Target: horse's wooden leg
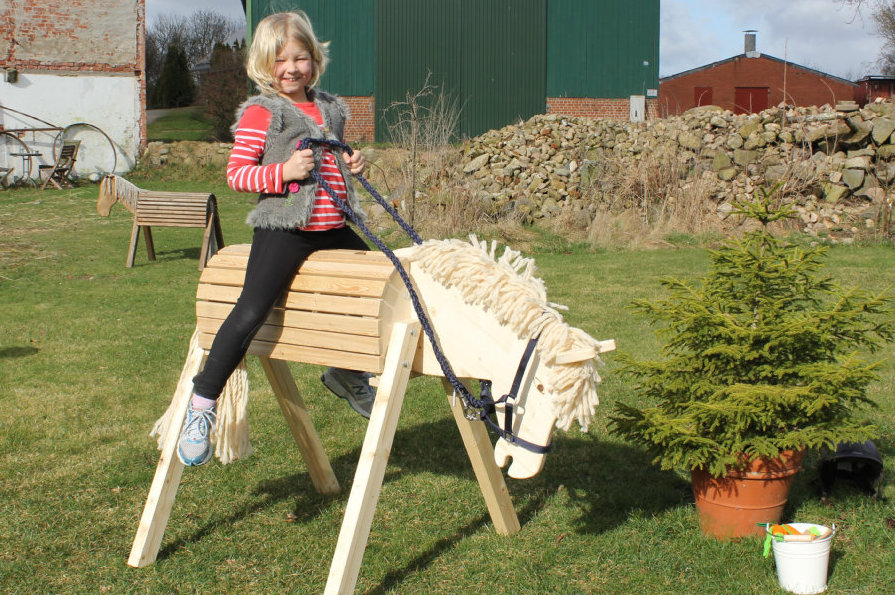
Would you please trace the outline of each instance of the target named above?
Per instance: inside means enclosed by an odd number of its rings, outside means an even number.
[[[140,226],[134,221],[132,229],[131,239],[130,241],[126,263],[126,267],[129,268],[133,267],[134,261],[139,239]]]
[[[202,246],[199,250],[199,269],[200,271],[205,268],[205,263],[208,262],[209,253],[208,245],[211,240],[211,231],[212,227],[211,218],[209,217],[205,222],[205,229],[202,233]]]
[[[213,223],[214,235],[216,244],[214,252],[218,251],[225,247],[220,219],[218,211],[215,209],[213,213]]]
[[[203,234],[203,238],[201,246],[198,266],[198,270],[202,271],[211,255],[210,252],[210,246],[211,236],[213,229],[213,222],[210,215],[206,222]]]
[[[259,357],[261,363],[276,396],[283,414],[308,468],[310,477],[317,491],[324,494],[334,494],[339,492],[340,487],[306,407],[286,362],[265,357]]]
[[[448,394],[448,400],[486,504],[496,531],[502,535],[510,535],[519,531],[521,527],[502,472],[494,460],[493,449],[487,429],[483,421],[466,419],[461,400],[453,397],[453,388],[447,379],[443,379],[443,384]]]
[[[175,395],[171,420],[163,442],[159,461],[130,554],[127,564],[133,567],[143,567],[155,561],[180,482],[184,466],[175,452],[180,433],[192,395],[192,378],[200,370],[204,352],[190,354],[183,371]]]
[[[410,323],[396,323],[393,328],[384,365],[361,453],[324,593],[331,595],[353,593],[372,522],[411,369],[412,360],[419,340],[420,324],[415,321]]]
[[[156,256],[154,248],[154,244],[151,231],[151,226],[145,224],[143,227],[144,234],[144,238],[147,250],[148,260],[152,261],[156,261]]]

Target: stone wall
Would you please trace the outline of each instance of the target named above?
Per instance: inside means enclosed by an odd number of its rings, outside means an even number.
[[[223,177],[225,173],[226,166],[232,147],[232,143],[219,143],[192,141],[164,142],[149,142],[140,159],[139,166],[144,167],[163,167],[169,165],[175,165],[186,168],[195,167],[210,167],[219,168]]]
[[[734,201],[749,198],[759,186],[771,186],[781,180],[798,209],[806,232],[844,241],[876,228],[880,214],[888,214],[889,186],[895,177],[895,104],[880,101],[861,108],[853,103],[807,108],[773,108],[757,114],[740,115],[712,106],[693,109],[680,116],[636,124],[619,120],[576,118],[553,115],[539,115],[520,125],[494,130],[473,139],[463,147],[463,170],[495,213],[513,210],[531,222],[568,211],[578,214],[577,220],[589,220],[601,207],[599,201],[613,200],[598,191],[605,183],[603,162],[609,159],[622,163],[620,170],[638,168],[646,157],[669,160],[668,167],[678,167],[682,159],[686,165],[678,185],[684,188],[698,180],[706,186],[721,218],[730,213]]]

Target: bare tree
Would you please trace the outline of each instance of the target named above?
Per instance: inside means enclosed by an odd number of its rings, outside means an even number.
[[[217,44],[227,44],[241,38],[244,27],[236,21],[225,17],[212,11],[198,10],[191,15],[185,24],[187,45],[186,50],[192,66],[209,61],[213,50]]]
[[[837,4],[851,11],[850,22],[863,18],[867,15],[874,26],[875,34],[882,38],[883,43],[877,63],[878,68],[885,74],[895,74],[895,1],[891,0],[834,0]]]
[[[147,28],[145,39],[147,91],[151,93],[158,82],[167,53],[172,48],[179,47],[185,52],[189,69],[208,62],[216,45],[230,43],[244,38],[244,23],[235,19],[229,19],[213,11],[199,10],[188,17],[173,15],[162,15]]]
[[[147,29],[145,36],[145,64],[147,87],[148,92],[155,88],[158,82],[168,50],[173,47],[185,48],[186,28],[184,18],[162,15]]]
[[[849,21],[850,22],[862,17],[862,9],[865,5],[867,0],[833,0],[838,4],[843,7],[851,10],[851,17]]]
[[[217,140],[228,142],[234,140],[230,130],[238,105],[247,98],[248,90],[248,80],[244,64],[246,43],[235,42],[231,47],[221,43],[215,46],[209,64],[209,69],[200,76],[199,97],[198,103],[204,106],[205,114],[213,124],[213,132]]]
[[[404,102],[393,102],[386,110],[389,135],[395,144],[409,152],[409,159],[402,164],[401,171],[408,185],[406,206],[409,225],[414,225],[418,189],[421,183],[424,156],[429,158],[429,170],[436,175],[445,170],[442,163],[446,157],[446,149],[456,133],[461,113],[461,107],[456,99],[445,94],[444,87],[430,84],[431,72],[428,72],[422,87],[414,93],[407,91]]]
[[[878,62],[878,66],[884,74],[891,74],[895,73],[895,2],[891,1],[879,1],[873,5],[872,12],[872,18],[876,27],[877,33],[882,38],[884,42]]]

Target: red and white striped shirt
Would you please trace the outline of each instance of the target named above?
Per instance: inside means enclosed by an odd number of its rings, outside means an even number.
[[[236,191],[278,194],[285,193],[287,184],[283,179],[283,163],[260,165],[272,113],[263,107],[253,104],[246,109],[238,124],[234,137],[234,145],[227,164],[227,181],[230,188]],[[321,231],[345,226],[345,216],[322,187],[318,186],[310,218],[303,231]],[[340,198],[347,201],[346,183],[339,170],[334,155],[325,148],[319,173]],[[293,104],[320,125],[324,126],[322,116],[313,102]]]

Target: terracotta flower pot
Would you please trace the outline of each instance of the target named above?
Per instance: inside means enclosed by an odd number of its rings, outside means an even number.
[[[756,523],[776,523],[780,521],[788,496],[794,475],[801,469],[803,451],[784,451],[778,459],[760,458],[750,462],[742,470],[731,470],[727,476],[718,478],[712,476],[703,469],[691,470],[692,485],[703,534],[721,539],[726,539],[765,534],[763,528]]]

